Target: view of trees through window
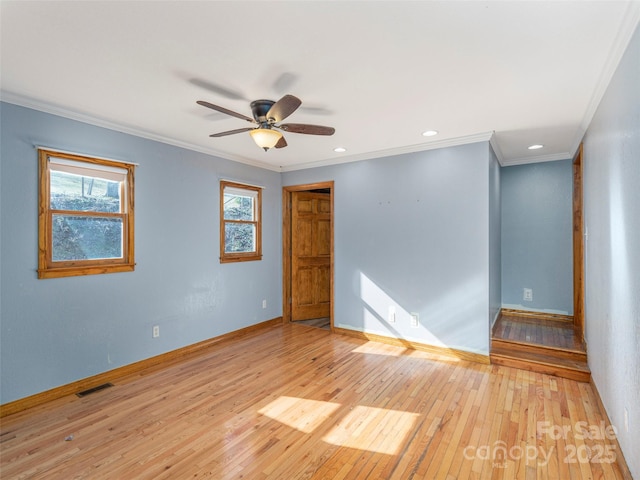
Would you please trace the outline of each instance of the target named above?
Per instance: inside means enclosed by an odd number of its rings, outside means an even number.
[[[100,213],[121,213],[120,183],[99,178],[76,175],[60,171],[50,171],[50,203],[53,214],[52,223],[52,261],[78,260],[110,258],[122,258],[123,228],[122,219],[106,216],[100,216]],[[95,215],[75,215],[71,212],[95,212]]]
[[[252,223],[242,223],[245,222],[253,222],[255,218],[254,196],[246,196],[236,193],[224,193],[224,220],[231,220],[237,222],[225,222],[225,252],[255,252],[256,226]]]
[[[38,156],[39,170],[38,255],[38,278],[43,279],[135,271],[134,249],[134,176],[135,164],[39,148]]]
[[[220,263],[262,260],[261,247],[261,187],[221,180],[220,185],[221,198],[220,207]]]

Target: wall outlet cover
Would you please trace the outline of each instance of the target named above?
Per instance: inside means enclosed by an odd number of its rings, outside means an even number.
[[[396,319],[396,313],[395,306],[389,306],[388,311],[388,322],[391,323],[395,323]]]

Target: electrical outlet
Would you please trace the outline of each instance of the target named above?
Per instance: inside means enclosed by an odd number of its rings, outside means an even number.
[[[532,301],[533,299],[533,290],[530,288],[524,288],[523,291],[523,300],[526,301]]]
[[[154,326],[153,325],[152,333],[152,337],[154,338],[158,338],[160,335],[160,330],[158,325]]]
[[[262,308],[265,309],[267,308],[267,301],[265,298],[262,302]]]
[[[395,323],[396,321],[396,313],[395,306],[389,306],[388,311],[388,322],[391,323]]]
[[[415,312],[411,312],[410,315],[410,323],[411,327],[418,327],[419,325],[419,314]]]

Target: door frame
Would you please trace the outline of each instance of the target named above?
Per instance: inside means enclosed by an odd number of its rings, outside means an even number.
[[[282,235],[283,281],[282,287],[283,295],[283,309],[283,323],[290,323],[292,318],[291,311],[291,288],[292,274],[291,270],[292,262],[292,244],[291,240],[292,208],[291,201],[293,192],[314,190],[321,189],[329,189],[330,201],[330,315],[330,326],[332,333],[334,329],[334,181],[325,181],[316,183],[283,187],[282,192],[282,212],[283,226]]]
[[[581,143],[572,163],[573,179],[573,312],[574,324],[576,332],[581,335],[581,339],[584,343],[585,323],[585,295],[584,258],[584,226],[583,203],[583,146]]]

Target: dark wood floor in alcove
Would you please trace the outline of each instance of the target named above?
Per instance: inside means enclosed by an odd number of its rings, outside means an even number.
[[[491,344],[491,363],[550,374],[585,382],[590,381],[590,372],[587,362],[587,353],[579,331],[575,328],[571,317],[510,311],[501,313],[493,328]]]

